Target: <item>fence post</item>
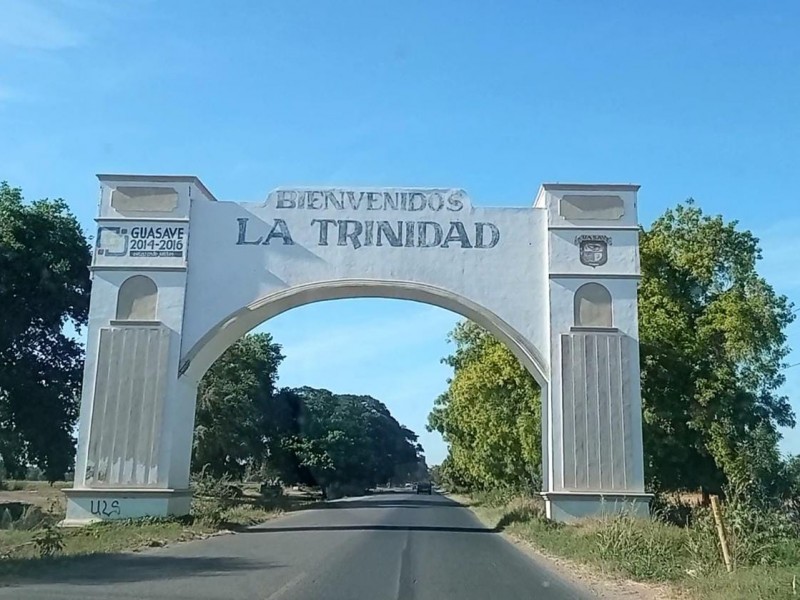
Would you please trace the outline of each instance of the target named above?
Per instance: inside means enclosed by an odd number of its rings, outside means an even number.
[[[733,570],[727,541],[718,500],[717,495],[712,495],[710,498],[712,510],[722,550],[723,557],[727,571],[729,574]]]

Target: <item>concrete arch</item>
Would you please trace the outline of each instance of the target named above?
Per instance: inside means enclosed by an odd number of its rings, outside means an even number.
[[[219,202],[196,177],[102,175],[86,351],[74,486],[68,493],[67,522],[78,523],[109,519],[188,514],[191,506],[190,465],[197,383],[216,358],[241,336],[272,317],[304,304],[343,298],[396,298],[438,306],[475,321],[505,343],[542,387],[543,492],[548,516],[559,521],[616,510],[617,500],[637,502],[637,512],[647,513],[642,448],[637,304],[638,254],[637,185],[544,184],[531,207],[475,207],[464,190],[452,188],[350,188],[324,187],[278,188],[262,202]],[[98,482],[91,469],[101,463],[115,468],[108,481]]]
[[[428,304],[444,308],[474,321],[505,343],[541,386],[545,398],[549,381],[546,363],[540,351],[527,342],[524,337],[494,313],[474,302],[450,291],[422,283],[402,281],[348,279],[317,282],[285,289],[259,299],[227,317],[204,335],[181,359],[181,376],[191,381],[198,381],[212,364],[227,348],[253,328],[277,315],[297,307],[321,301],[352,298],[382,298],[406,300]]]

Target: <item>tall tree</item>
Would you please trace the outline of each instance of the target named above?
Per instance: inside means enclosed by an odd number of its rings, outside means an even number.
[[[785,396],[779,394],[787,350],[785,328],[793,320],[792,305],[759,276],[756,265],[761,256],[756,237],[719,217],[708,217],[690,201],[668,211],[640,234],[642,279],[639,294],[643,421],[647,475],[651,486],[658,489],[699,489],[718,491],[726,484],[767,495],[780,493],[791,470],[780,458],[778,426],[794,426],[794,415]],[[484,486],[523,480],[526,468],[539,461],[537,388],[506,348],[472,323],[461,323],[452,334],[457,351],[445,361],[455,369],[447,392],[437,399],[429,419],[429,429],[439,430],[449,444],[449,454],[441,469],[441,477],[458,485]]]
[[[338,395],[327,390],[304,387],[293,391],[303,400],[293,447],[301,465],[316,483],[328,489],[334,486],[350,485],[367,487],[388,481],[404,470],[417,474],[424,462],[415,434],[397,422],[383,403],[370,396]]]
[[[74,456],[74,440],[72,433],[77,417],[84,350],[78,342],[64,334],[64,326],[69,323],[77,330],[87,322],[90,286],[89,272],[90,248],[81,228],[63,200],[41,200],[28,204],[24,202],[21,190],[2,182],[0,186],[0,306],[4,307],[0,327],[0,454],[7,474],[18,477],[23,476],[28,464],[38,466],[51,481],[63,476],[71,466]]]
[[[218,475],[226,473],[240,477],[248,464],[261,464],[270,459],[277,462],[283,459],[283,439],[292,429],[296,415],[288,397],[277,394],[275,388],[278,366],[283,359],[280,346],[266,333],[246,335],[229,348],[210,368],[199,384],[193,451],[193,469],[199,470],[206,466],[209,471]]]
[[[438,430],[449,444],[448,475],[477,487],[495,487],[499,485],[529,490],[540,486],[541,458],[541,407],[539,386],[505,345],[474,323],[465,321],[458,324],[451,334],[451,339],[455,344],[455,352],[444,361],[455,370],[447,391],[438,398],[429,417],[428,430]]]
[[[669,210],[640,235],[642,277],[639,299],[645,451],[649,477],[654,487],[719,489],[727,481],[742,485],[764,481],[766,470],[777,469],[777,426],[794,426],[794,416],[786,397],[777,392],[784,380],[782,370],[788,351],[784,330],[793,319],[791,304],[758,275],[756,265],[761,256],[757,239],[748,231],[738,230],[736,222],[725,222],[721,216],[709,217],[691,201]]]

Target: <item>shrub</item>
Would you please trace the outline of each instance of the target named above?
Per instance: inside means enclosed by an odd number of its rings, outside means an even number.
[[[543,501],[539,498],[527,497],[518,497],[511,500],[504,509],[503,513],[497,524],[497,528],[501,529],[513,523],[521,523],[533,520],[545,519],[545,513]]]
[[[681,527],[689,527],[693,522],[693,518],[696,512],[697,506],[683,500],[678,495],[670,496],[660,493],[656,493],[653,498],[650,505],[651,513],[656,520]]]
[[[192,504],[192,515],[195,521],[208,527],[217,528],[225,522],[226,510],[222,504],[214,499],[206,499],[204,500],[195,500]]]
[[[733,496],[723,506],[723,517],[727,533],[731,557],[734,564],[744,566],[797,564],[800,560],[800,546],[797,541],[798,537],[797,527],[786,512],[774,507],[754,505],[741,497]]]
[[[518,498],[531,498],[531,496],[525,495],[521,495],[519,491],[512,487],[503,486],[500,486],[485,490],[470,493],[475,505],[479,505],[496,508],[505,507]]]
[[[194,490],[195,496],[210,498],[216,500],[223,508],[233,505],[237,499],[242,497],[243,493],[241,488],[232,482],[229,475],[225,473],[222,477],[217,477],[207,472],[206,465],[199,473],[195,475],[192,482]]]
[[[274,499],[282,496],[284,492],[282,482],[276,478],[275,479],[271,479],[263,483],[260,487],[260,493],[263,499],[268,500]]]
[[[59,528],[51,524],[40,530],[33,539],[34,545],[41,557],[45,558],[49,558],[61,552],[64,546],[63,539],[63,533]]]

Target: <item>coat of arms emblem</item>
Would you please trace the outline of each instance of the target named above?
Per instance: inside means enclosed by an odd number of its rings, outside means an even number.
[[[575,242],[579,247],[579,258],[581,263],[594,268],[606,264],[608,257],[608,247],[612,241],[610,237],[603,235],[583,235],[576,237]]]

